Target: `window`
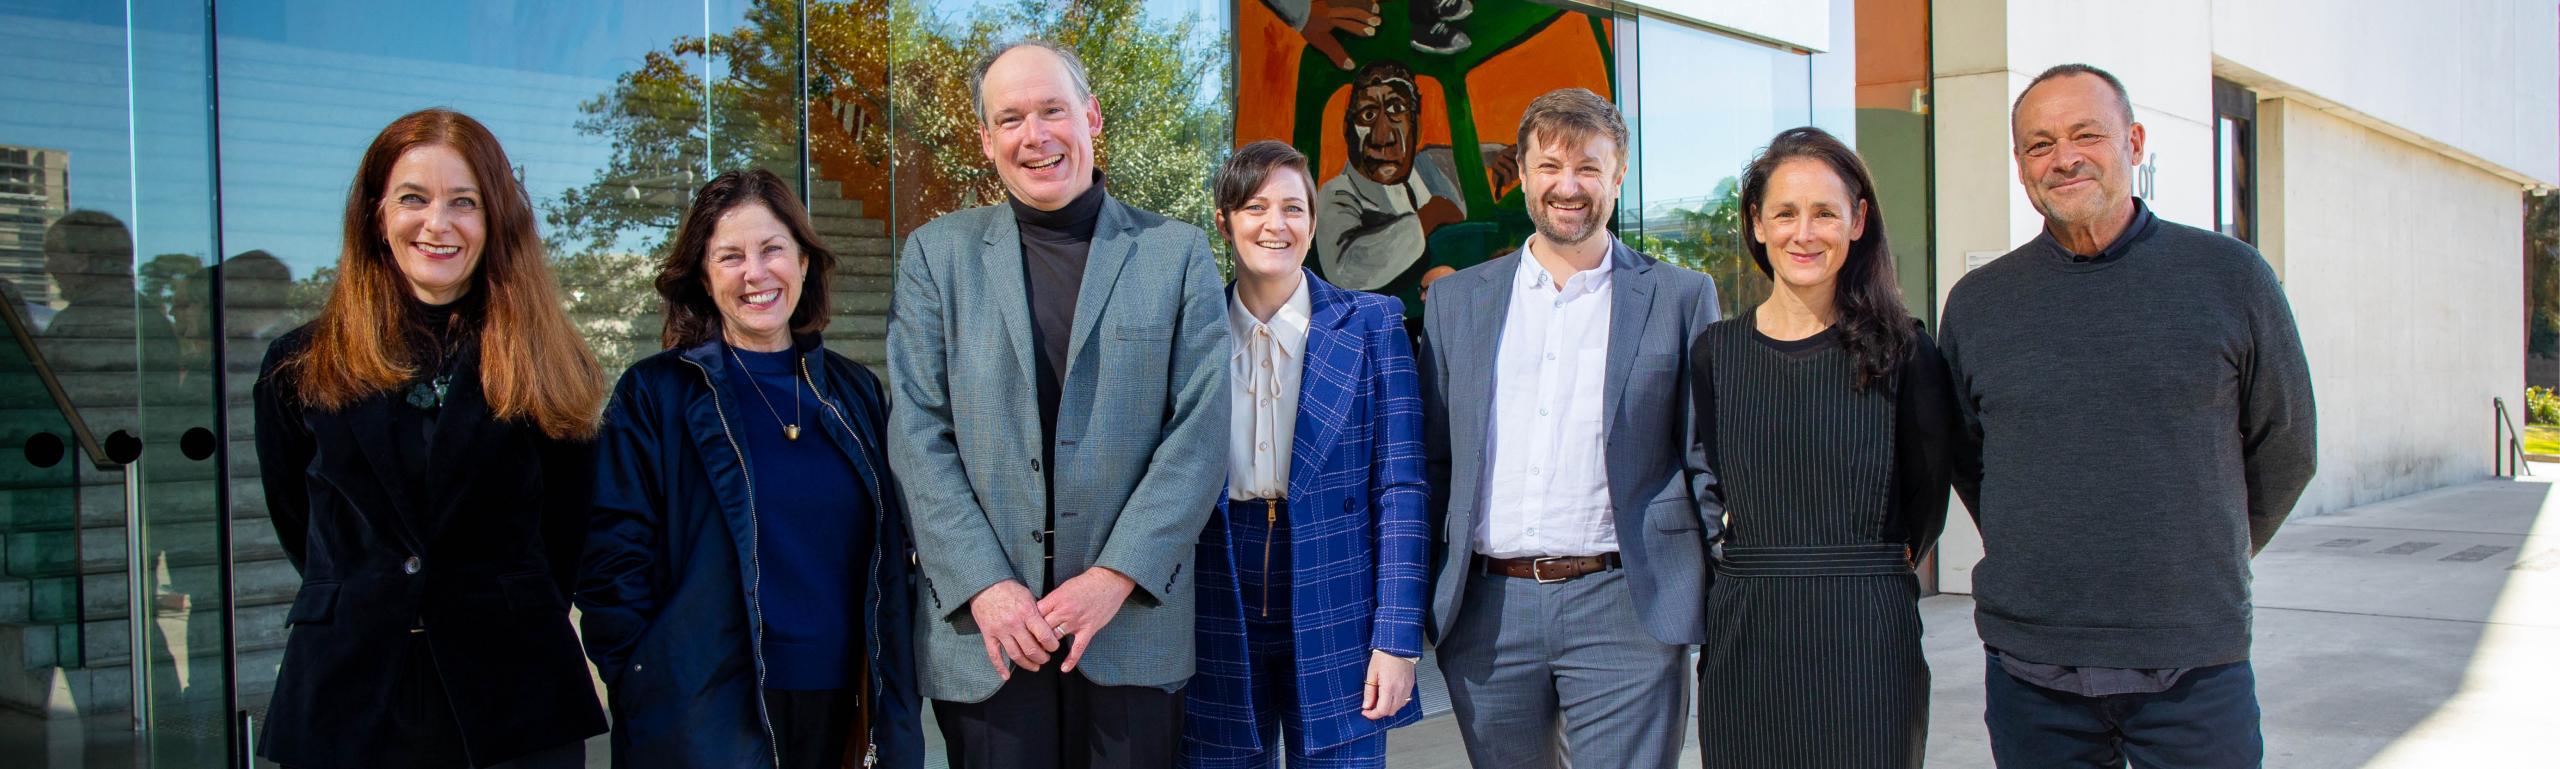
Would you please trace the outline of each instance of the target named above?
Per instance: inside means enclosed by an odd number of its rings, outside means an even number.
[[[2215,113],[2215,224],[2218,232],[2246,242],[2256,243],[2255,169],[2257,160],[2253,129],[2256,119],[2256,98],[2253,92],[2233,82],[2217,78],[2213,81]]]

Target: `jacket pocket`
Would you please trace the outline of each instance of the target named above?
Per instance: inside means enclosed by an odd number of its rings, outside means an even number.
[[[1656,501],[1647,508],[1647,521],[1655,531],[1670,533],[1696,531],[1702,529],[1703,525],[1696,510],[1689,500],[1676,498]]]
[[[311,624],[325,624],[331,621],[340,583],[335,581],[306,582],[298,591],[285,619],[288,626]]]

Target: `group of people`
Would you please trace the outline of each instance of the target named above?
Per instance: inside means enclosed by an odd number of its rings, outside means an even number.
[[[1849,146],[1813,127],[1781,132],[1744,174],[1745,246],[1777,290],[1738,317],[1722,318],[1711,279],[1634,251],[1609,233],[1630,140],[1616,106],[1582,88],[1548,93],[1527,106],[1513,146],[1532,234],[1511,253],[1436,280],[1417,347],[1398,300],[1334,286],[1305,267],[1323,206],[1306,157],[1276,140],[1243,144],[1212,180],[1217,234],[1234,254],[1228,283],[1203,232],[1115,199],[1094,159],[1103,113],[1076,55],[1041,41],[995,49],[972,72],[983,152],[1010,199],[938,217],[906,237],[896,271],[884,378],[823,346],[834,260],[787,182],[763,170],[724,173],[697,190],[654,279],[665,302],[663,346],[611,386],[561,310],[524,191],[486,128],[447,109],[400,117],[366,151],[347,199],[339,278],[317,318],[274,343],[256,388],[257,444],[274,523],[303,581],[260,752],[286,767],[575,767],[606,724],[585,661],[606,684],[617,767],[920,767],[926,699],[955,767],[1382,767],[1388,730],[1418,720],[1417,667],[1433,648],[1475,767],[1673,767],[1694,705],[1699,746],[1709,767],[1910,767],[1922,764],[1930,692],[1913,574],[1941,532],[1951,486],[1981,524],[1987,555],[1975,573],[1993,752],[2003,766],[2256,766],[2261,752],[2249,662],[2248,560],[2283,520],[2313,470],[2312,401],[2303,354],[2275,276],[2247,245],[2155,217],[2127,189],[2144,134],[2113,76],[2075,64],[2039,76],[2014,107],[2015,160],[2046,232],[1957,284],[1935,341],[1902,304],[1874,181]]]

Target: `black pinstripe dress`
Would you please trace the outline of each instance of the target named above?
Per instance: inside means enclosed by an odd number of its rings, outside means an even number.
[[[1692,350],[1699,430],[1728,515],[1707,603],[1711,634],[1700,664],[1699,715],[1704,767],[1856,769],[1921,766],[1927,728],[1929,672],[1921,650],[1914,559],[1928,550],[1944,521],[1948,484],[1948,441],[1954,432],[1952,393],[1944,363],[1923,333],[1891,386],[1853,392],[1854,365],[1835,328],[1798,342],[1772,340],[1756,330],[1751,312],[1706,328]]]

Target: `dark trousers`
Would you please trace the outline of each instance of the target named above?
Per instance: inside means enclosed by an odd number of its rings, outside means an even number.
[[[847,763],[847,752],[854,736],[858,716],[859,690],[848,688],[839,690],[805,691],[766,690],[764,698],[775,736],[780,769],[835,769],[842,766],[860,766],[860,756]]]
[[[1058,673],[1062,658],[1055,657],[1038,672],[1018,670],[990,699],[975,704],[934,700],[934,713],[945,740],[951,769],[1168,769],[1175,765],[1182,739],[1183,698],[1179,690],[1169,692],[1149,686],[1099,686],[1076,673]]]
[[[2038,687],[2009,675],[1994,655],[1988,662],[1985,717],[1995,762],[1999,767],[2058,769],[2135,766],[2144,769],[2254,769],[2262,765],[2263,744],[2253,670],[2247,661],[2191,670],[2166,692],[2089,697]]]

